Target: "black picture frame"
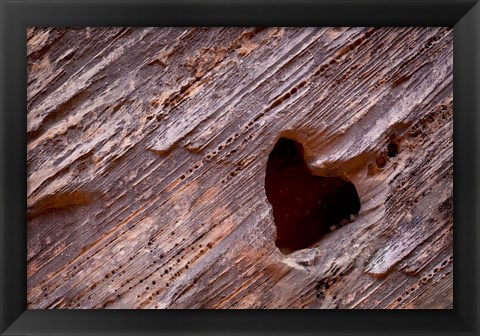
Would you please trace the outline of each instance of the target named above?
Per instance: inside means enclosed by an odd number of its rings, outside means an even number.
[[[307,0],[251,1],[181,0],[177,1],[129,0],[112,1],[0,0],[1,50],[0,177],[0,227],[1,267],[0,290],[0,332],[4,335],[102,335],[107,334],[130,335],[150,334],[167,335],[175,334],[220,335],[246,334],[255,335],[305,334],[368,335],[379,334],[414,335],[479,335],[480,230],[479,217],[480,163],[479,159],[480,83],[480,3],[470,0],[393,0],[334,0],[322,1]],[[454,302],[454,310],[344,310],[340,311],[326,310],[221,310],[26,310],[26,70],[26,26],[342,26],[454,26]]]

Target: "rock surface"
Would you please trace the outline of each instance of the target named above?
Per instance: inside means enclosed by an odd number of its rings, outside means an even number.
[[[28,52],[28,271],[28,308],[453,308],[453,207],[452,102],[453,36],[451,28],[81,28],[29,28],[27,32]],[[292,138],[303,145],[306,164],[316,176],[339,177],[354,184],[360,198],[360,210],[351,223],[339,225],[308,248],[284,255],[275,245],[276,228],[265,190],[265,174],[268,157],[279,137]]]

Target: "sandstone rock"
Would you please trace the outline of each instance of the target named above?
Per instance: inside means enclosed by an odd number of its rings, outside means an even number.
[[[28,148],[28,308],[443,308],[453,307],[452,122],[453,32],[448,28],[31,28],[27,30],[28,51]],[[360,199],[358,218],[296,251],[275,246],[277,229],[265,189],[266,166],[273,147],[281,137],[294,140],[303,146],[305,163],[314,175],[352,182]]]

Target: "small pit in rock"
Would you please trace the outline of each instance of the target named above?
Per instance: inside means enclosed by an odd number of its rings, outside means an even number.
[[[344,225],[356,217],[360,209],[360,202],[355,186],[351,183],[337,177],[323,177],[313,175],[304,159],[303,146],[295,141],[284,138],[280,138],[269,156],[266,172],[265,187],[267,198],[272,206],[274,219],[277,229],[276,246],[285,254],[308,247],[315,243],[324,235]]]
[[[398,153],[398,145],[394,143],[390,143],[387,147],[387,152],[389,157],[395,157]]]

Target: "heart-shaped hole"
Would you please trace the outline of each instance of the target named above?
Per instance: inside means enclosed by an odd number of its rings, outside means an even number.
[[[324,235],[353,221],[360,210],[360,202],[355,186],[351,183],[337,177],[325,177],[313,175],[304,159],[303,146],[292,139],[280,138],[269,156],[266,172],[265,186],[267,198],[272,206],[274,219],[277,229],[276,246],[285,254],[308,247],[317,242]]]

